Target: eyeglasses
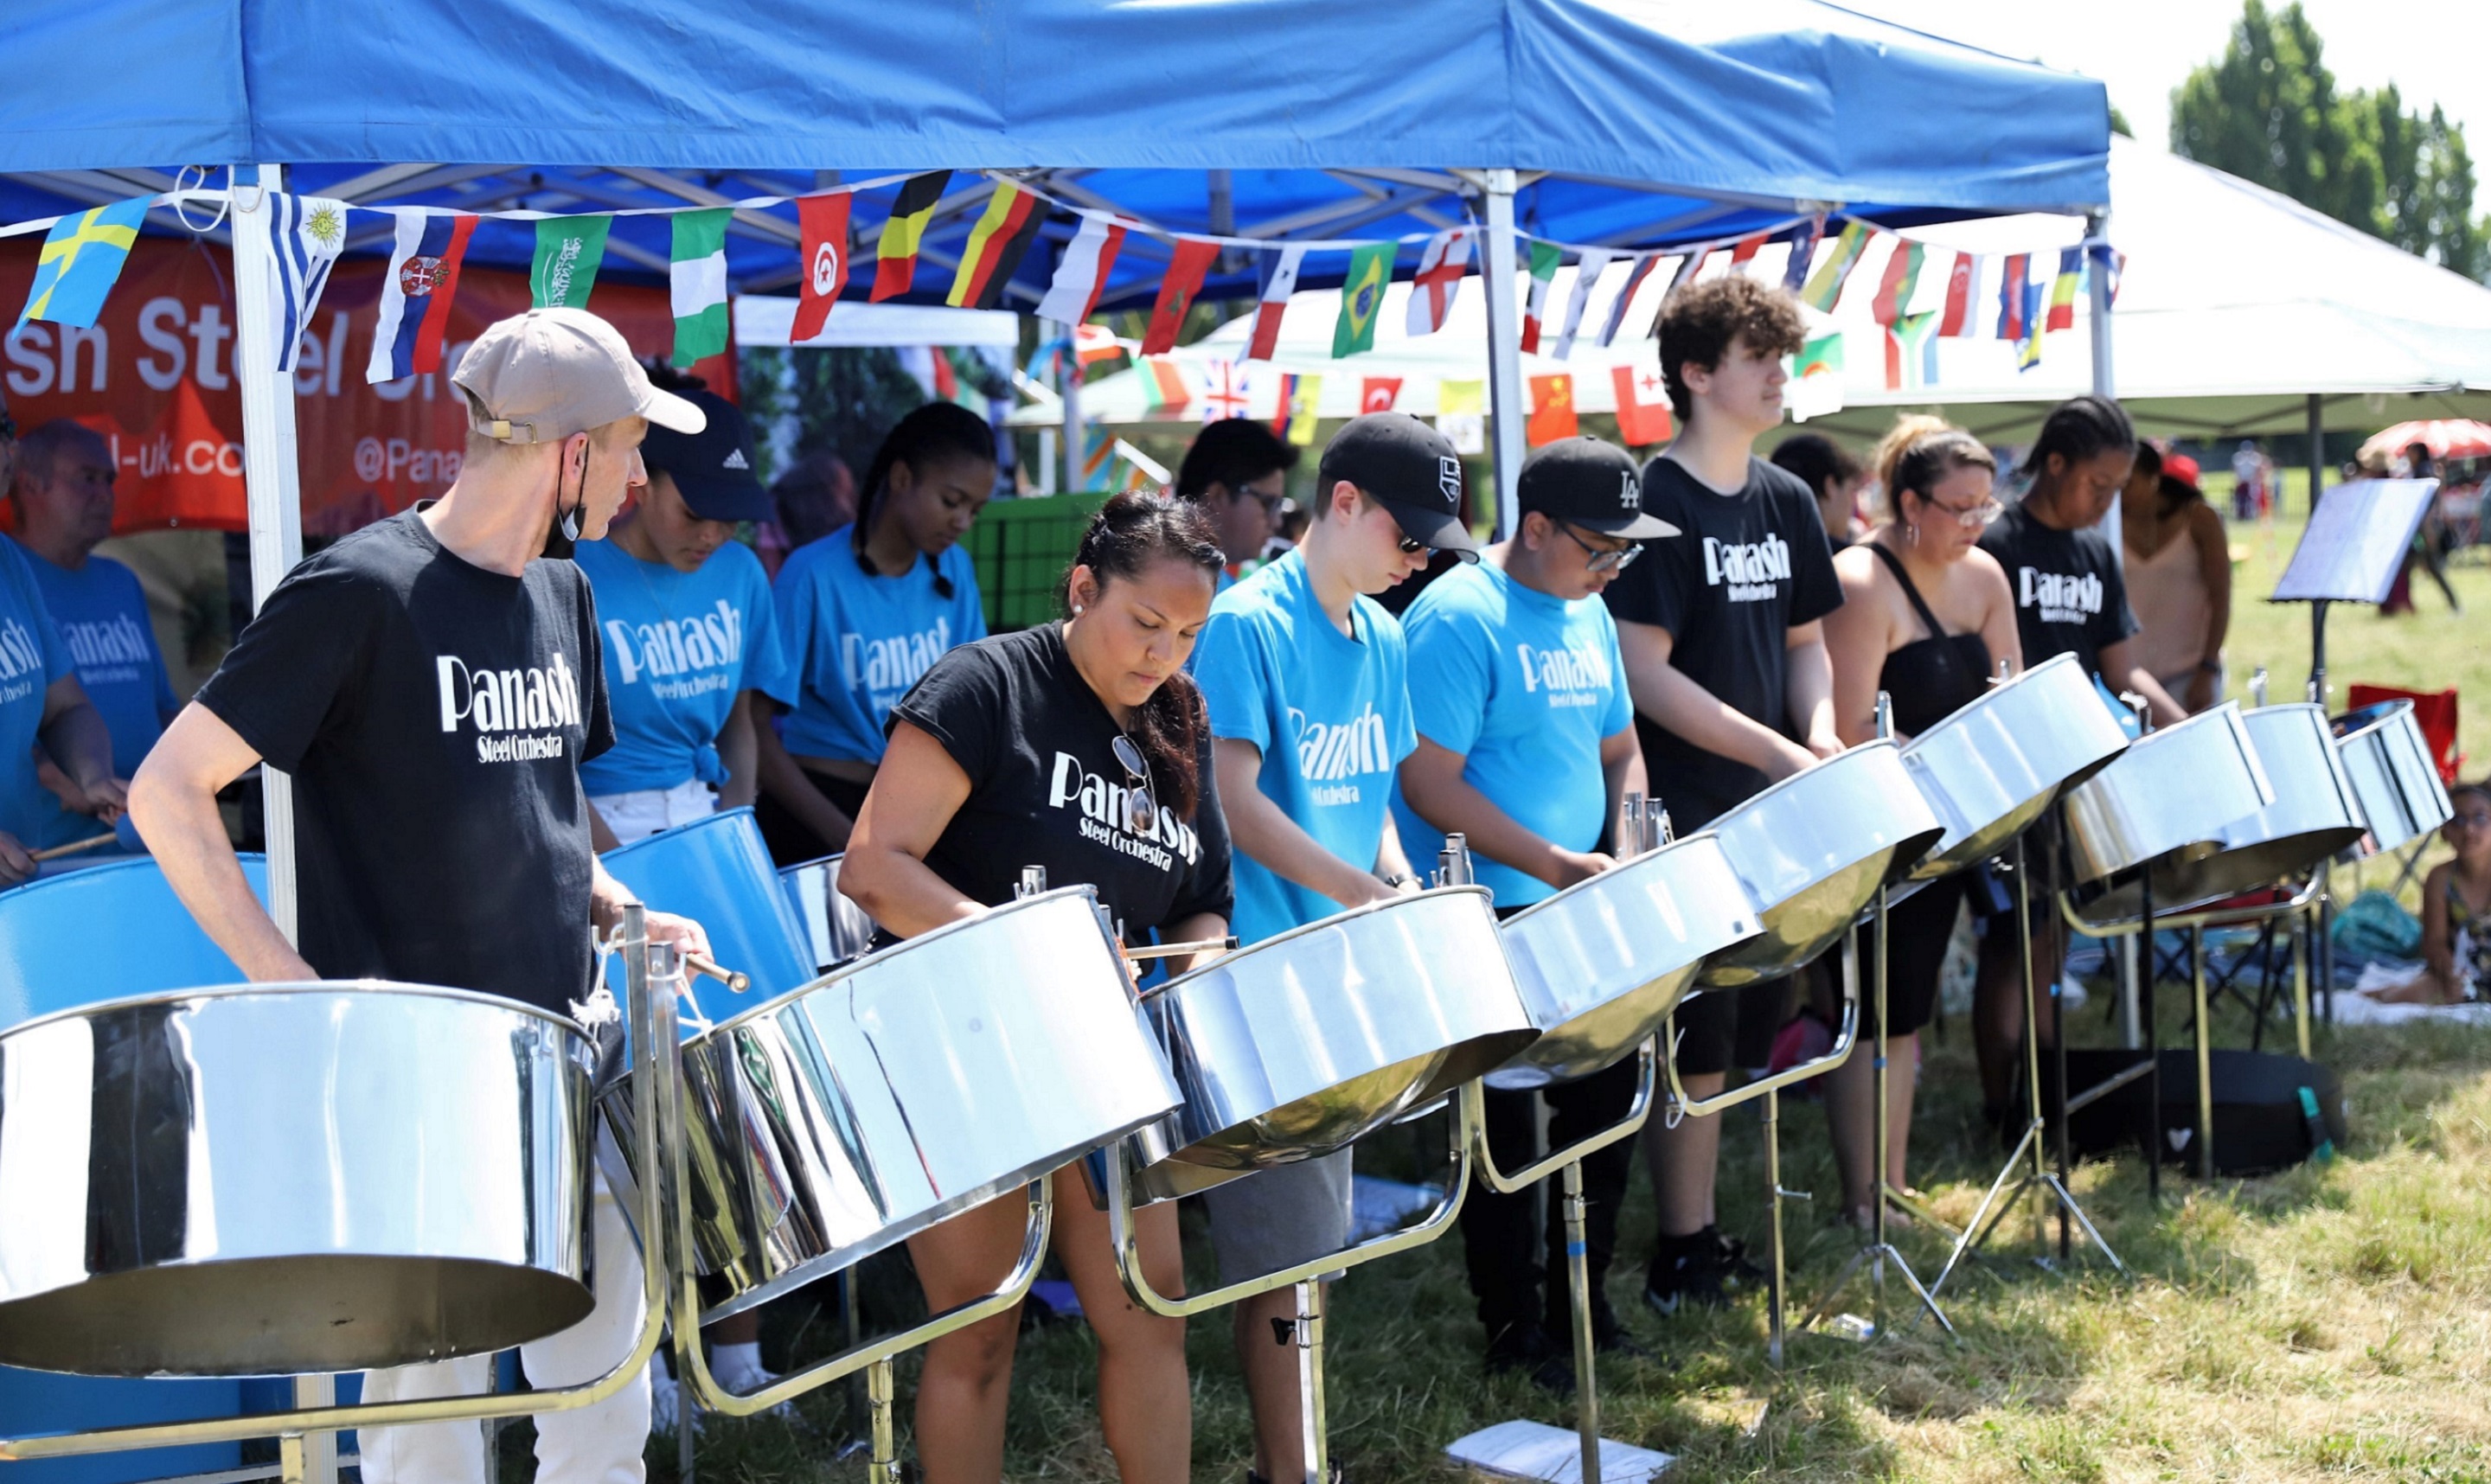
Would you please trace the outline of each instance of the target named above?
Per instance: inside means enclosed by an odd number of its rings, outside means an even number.
[[[1971,507],[1955,507],[1922,496],[1923,503],[1930,510],[1953,517],[1960,527],[1967,529],[1981,529],[1995,522],[2003,513],[2005,507],[1997,500],[1986,500]]]
[[[1147,834],[1156,823],[1158,807],[1146,758],[1137,744],[1128,736],[1120,734],[1111,742],[1111,750],[1117,762],[1127,774],[1128,787],[1125,801],[1126,822],[1128,831],[1137,834]]]
[[[1560,522],[1557,527],[1588,554],[1586,572],[1595,573],[1622,570],[1636,560],[1645,550],[1641,543],[1632,543],[1617,549],[1596,546],[1589,542],[1570,526]]]
[[[1396,542],[1397,550],[1406,555],[1414,555],[1423,552],[1428,552],[1433,549],[1416,538],[1403,535]]]

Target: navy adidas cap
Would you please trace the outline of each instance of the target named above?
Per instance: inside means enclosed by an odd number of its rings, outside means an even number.
[[[714,392],[695,390],[677,394],[699,407],[708,418],[700,433],[682,433],[652,423],[639,451],[650,472],[669,474],[691,513],[698,519],[733,522],[769,520],[776,515],[775,505],[756,474],[750,427],[742,410]]]

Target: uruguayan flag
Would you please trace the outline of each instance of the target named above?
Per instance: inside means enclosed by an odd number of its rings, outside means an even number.
[[[301,344],[332,267],[345,244],[347,204],[340,199],[273,192],[269,218],[277,277],[276,307],[278,318],[278,370],[289,373],[295,369]]]

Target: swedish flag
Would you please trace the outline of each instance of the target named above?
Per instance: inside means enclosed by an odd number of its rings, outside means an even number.
[[[1355,247],[1341,289],[1341,308],[1336,322],[1333,355],[1336,359],[1374,349],[1376,323],[1386,286],[1391,280],[1396,244],[1379,243]]]
[[[153,197],[140,196],[63,218],[50,228],[42,247],[31,292],[16,323],[39,320],[84,328],[93,326],[105,299],[120,274]]]

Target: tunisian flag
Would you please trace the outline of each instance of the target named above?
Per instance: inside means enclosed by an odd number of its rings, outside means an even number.
[[[0,339],[0,385],[21,430],[65,416],[103,433],[118,466],[116,534],[171,527],[239,531],[248,529],[230,251],[197,241],[144,237],[135,244],[97,323],[88,331],[32,321]],[[388,260],[375,255],[338,261],[301,346],[294,377],[304,528],[307,535],[339,536],[444,491],[455,478],[466,439],[463,397],[448,381],[467,344],[490,323],[529,307],[527,274],[467,265],[459,274],[440,371],[373,386],[366,381]],[[601,281],[588,307],[613,324],[640,356],[664,355],[673,345],[674,322],[668,288]],[[40,239],[0,239],[0,304],[21,303],[32,283]],[[736,396],[732,350],[693,366],[712,390]]]

